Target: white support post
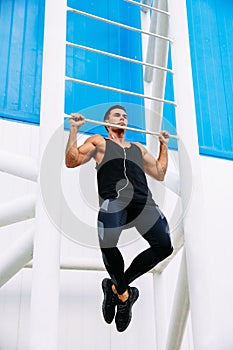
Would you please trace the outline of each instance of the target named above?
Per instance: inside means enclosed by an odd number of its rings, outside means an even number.
[[[186,0],[177,0],[179,1],[168,0],[168,9],[171,14],[170,21],[170,33],[174,40],[171,51],[172,55],[172,62],[174,73],[174,91],[177,104],[176,113],[177,131],[180,137],[178,146],[181,188],[181,193],[184,215],[183,219],[187,264],[187,269],[190,301],[191,315],[193,334],[194,348],[200,350],[207,349],[205,342],[208,322],[208,312],[205,312],[210,308],[207,292],[208,288],[206,284],[209,272],[207,268],[207,259],[206,255],[210,248],[206,238],[204,227],[204,204],[198,143],[197,132],[195,106],[193,88],[189,41],[186,5]],[[188,171],[187,162],[191,163],[191,171]],[[190,178],[192,182],[192,192],[190,196]]]
[[[29,350],[56,350],[58,346],[59,295],[60,255],[60,234],[50,220],[42,201],[41,194],[38,192],[38,199],[36,209],[36,231],[34,245],[33,268],[32,292],[31,294],[30,341]],[[42,159],[44,153],[47,145],[53,134],[64,122],[64,89],[65,63],[66,19],[66,4],[65,0],[58,1],[54,0],[46,0],[45,5],[45,18],[44,41],[43,57],[42,90],[40,125],[40,158]],[[58,154],[62,154],[63,150],[63,131],[62,129],[59,138],[59,143],[49,166],[53,167]],[[54,198],[54,207],[59,223],[59,216],[61,216],[59,198]],[[50,195],[57,195],[55,191]],[[40,173],[40,177],[46,175]]]
[[[189,310],[189,296],[187,276],[186,258],[185,254],[185,248],[184,248],[181,262],[180,267],[176,289],[174,299],[172,312],[170,320],[167,338],[166,347],[165,349],[168,350],[180,349],[182,342],[185,329],[187,321]]]

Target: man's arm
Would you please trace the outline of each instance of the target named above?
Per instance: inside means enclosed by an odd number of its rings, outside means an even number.
[[[96,138],[100,135],[95,135],[88,138],[84,143],[84,144],[79,147],[77,147],[77,135],[78,131],[81,126],[85,121],[83,116],[75,113],[76,114],[72,114],[72,118],[70,120],[70,132],[68,141],[66,149],[65,162],[67,167],[69,168],[73,168],[85,163],[89,161],[93,156],[95,152],[96,148]]]
[[[161,131],[159,136],[160,146],[159,156],[157,160],[140,144],[138,142],[137,145],[141,148],[142,152],[144,167],[145,172],[149,175],[155,179],[159,181],[163,181],[167,170],[168,162],[168,151],[169,133],[165,131]]]

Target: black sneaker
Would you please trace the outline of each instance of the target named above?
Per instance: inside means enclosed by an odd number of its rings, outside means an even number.
[[[102,308],[103,316],[106,322],[109,324],[113,321],[115,314],[115,307],[117,303],[118,299],[118,298],[117,294],[114,294],[112,290],[112,283],[111,279],[105,278],[102,282],[102,287],[104,294],[104,299],[102,304]]]
[[[138,299],[139,293],[138,289],[135,287],[130,287],[128,288],[129,294],[129,298],[124,302],[123,302],[118,299],[117,312],[115,319],[116,325],[116,327],[119,332],[123,332],[128,326],[131,320],[132,316],[132,307],[136,300]]]

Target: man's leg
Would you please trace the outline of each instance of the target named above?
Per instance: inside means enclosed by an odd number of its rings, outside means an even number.
[[[121,295],[127,290],[128,286],[125,279],[124,270],[124,261],[122,256],[118,248],[114,247],[115,248],[101,248],[103,259],[103,261],[108,272],[115,287],[116,292],[120,295]]]
[[[104,317],[107,323],[111,323],[115,314],[115,307],[117,303],[116,327],[118,331],[122,332],[127,328],[131,320],[132,314],[131,310],[134,303],[137,299],[139,294],[137,289],[133,287],[129,287],[125,279],[124,268],[124,260],[118,248],[116,247],[124,225],[127,219],[127,210],[121,208],[122,204],[116,201],[111,201],[106,204],[106,203],[101,207],[98,218],[98,229],[100,246],[105,266],[112,280],[104,279],[102,286],[104,294],[104,299],[102,308]]]
[[[127,218],[127,210],[119,200],[111,199],[106,199],[103,203],[100,209],[98,217],[98,232],[100,248],[102,253],[103,261],[108,272],[119,294],[124,293],[127,288],[127,283],[125,282],[124,271],[124,261],[122,256],[117,246],[118,241],[121,233],[124,228],[125,223]]]
[[[129,267],[125,273],[125,278],[128,285],[137,278],[147,272],[155,266],[160,262],[172,254],[173,250],[170,238],[169,227],[167,221],[165,217],[161,212],[157,205],[147,205],[146,206],[141,213],[140,216],[135,225],[138,230],[142,235],[142,237],[148,241],[150,248],[149,248],[142,252],[134,259]]]

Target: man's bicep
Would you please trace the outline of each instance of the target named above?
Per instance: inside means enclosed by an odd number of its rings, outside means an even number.
[[[144,169],[146,173],[147,174],[153,177],[153,178],[157,179],[159,178],[158,174],[157,161],[149,152],[146,152],[143,157]]]
[[[78,161],[79,165],[83,164],[87,162],[94,156],[96,149],[96,148],[92,142],[85,142],[84,144],[79,147],[78,148]]]

